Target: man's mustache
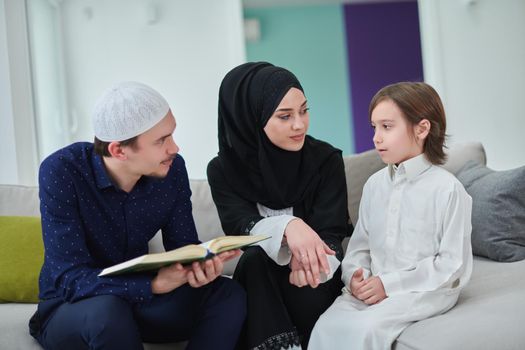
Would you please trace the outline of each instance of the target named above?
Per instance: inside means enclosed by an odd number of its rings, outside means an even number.
[[[161,162],[163,163],[168,162],[172,160],[176,157],[177,154],[174,154],[170,156],[166,159]]]

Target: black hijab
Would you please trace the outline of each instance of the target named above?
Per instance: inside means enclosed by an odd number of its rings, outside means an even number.
[[[280,209],[290,207],[303,200],[308,193],[316,188],[319,181],[318,169],[333,153],[341,151],[325,143],[306,135],[304,147],[298,151],[288,151],[275,146],[268,138],[263,129],[282,99],[291,88],[303,89],[296,77],[287,70],[265,62],[243,64],[231,70],[222,81],[219,92],[218,128],[219,148],[218,158],[227,180],[234,189],[245,199],[262,204],[273,209]]]

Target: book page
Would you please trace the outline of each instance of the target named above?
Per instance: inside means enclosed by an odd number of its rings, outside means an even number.
[[[204,258],[207,254],[207,249],[199,245],[191,244],[170,251],[158,253],[151,254],[147,254],[143,262],[147,263],[162,262],[185,262],[189,260],[194,260],[200,258]]]
[[[217,238],[199,245],[192,244],[166,252],[144,255],[116,265],[104,269],[99,275],[100,276],[131,272],[143,271],[157,269],[161,267],[176,263],[186,264],[198,260],[202,260],[218,253],[246,246],[268,238],[271,236],[259,235],[253,235],[251,236],[225,236]]]
[[[209,241],[208,249],[216,254],[222,252],[246,246],[253,244],[271,237],[267,235],[242,235],[240,236],[222,236]]]

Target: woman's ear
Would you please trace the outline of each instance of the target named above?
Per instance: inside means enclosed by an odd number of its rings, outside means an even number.
[[[425,140],[429,133],[431,128],[431,124],[428,119],[422,119],[416,126],[415,130],[415,134],[418,141],[422,142]]]
[[[114,141],[109,143],[108,147],[108,151],[112,157],[120,160],[124,160],[128,158],[127,157],[119,141]]]

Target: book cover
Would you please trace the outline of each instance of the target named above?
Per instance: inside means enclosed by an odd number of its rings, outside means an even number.
[[[147,254],[112,266],[104,269],[98,276],[106,276],[151,270],[155,270],[168,265],[175,263],[187,264],[199,260],[204,260],[226,251],[240,248],[262,241],[271,237],[267,235],[243,235],[241,236],[221,236],[198,245],[194,244],[187,245],[167,252]]]

